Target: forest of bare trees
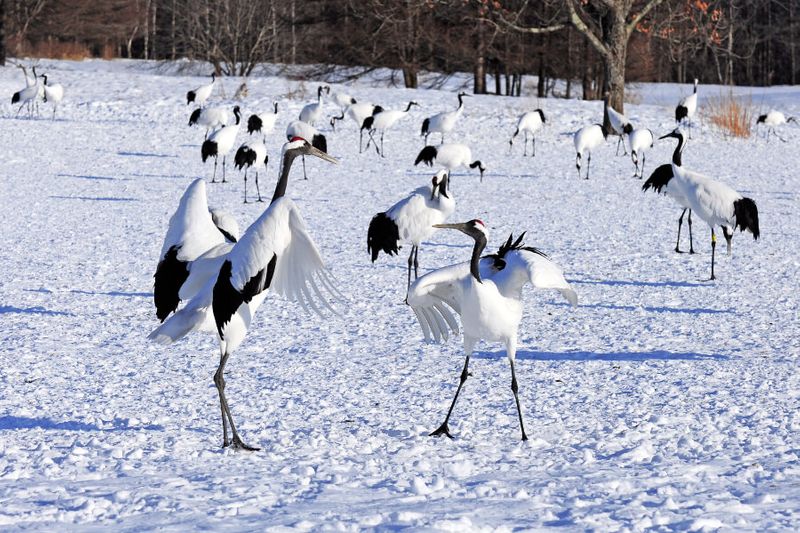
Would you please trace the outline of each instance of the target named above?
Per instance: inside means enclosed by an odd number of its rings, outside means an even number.
[[[0,62],[9,57],[85,57],[207,60],[223,75],[249,75],[260,62],[352,66],[355,74],[383,67],[396,70],[406,87],[417,87],[422,72],[473,72],[473,92],[521,95],[523,74],[538,75],[537,95],[597,98],[609,90],[614,107],[623,108],[624,81],[687,81],[697,76],[707,83],[756,85],[795,84],[798,76],[797,53],[799,0],[280,0],[0,0]],[[566,87],[554,85],[556,79],[566,80]]]

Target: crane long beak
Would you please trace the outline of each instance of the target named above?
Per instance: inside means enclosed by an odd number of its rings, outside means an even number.
[[[658,138],[660,140],[671,137],[677,137],[677,136],[674,132],[670,132],[670,133],[664,135]]]
[[[311,146],[309,150],[308,155],[312,155],[331,163],[338,164],[339,162],[337,159],[320,150],[315,147]]]
[[[435,224],[431,226],[437,228],[456,229],[462,231],[466,228],[466,224],[464,223],[458,223],[454,224]]]

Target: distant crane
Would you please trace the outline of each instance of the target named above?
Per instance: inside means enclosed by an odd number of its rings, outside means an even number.
[[[589,179],[591,156],[592,152],[601,146],[606,140],[608,133],[606,129],[600,124],[591,124],[583,127],[575,133],[573,139],[575,148],[577,153],[576,158],[576,165],[579,179],[581,176],[581,161],[584,153],[588,154],[586,179]]]
[[[53,119],[55,119],[57,109],[64,96],[64,89],[62,85],[57,83],[56,84],[48,85],[48,78],[46,74],[43,74],[42,77],[44,81],[43,85],[44,95],[44,102],[50,102],[53,106]]]
[[[327,141],[325,136],[320,133],[316,128],[302,121],[293,121],[287,126],[286,135],[287,141],[297,137],[307,140],[313,147],[322,152],[327,152]],[[306,172],[304,154],[302,160],[303,171],[304,179],[308,179]]]
[[[233,147],[239,130],[241,114],[237,105],[234,109],[235,120],[235,124],[222,127],[214,131],[202,145],[201,150],[202,161],[205,163],[208,157],[214,157],[215,161],[214,166],[214,171],[212,179],[212,184],[215,180],[218,158],[221,154],[223,158],[223,176],[222,183],[226,182],[225,168],[226,166],[226,157]]]
[[[444,137],[446,133],[450,133],[454,128],[456,123],[462,114],[464,105],[462,97],[471,96],[462,91],[457,96],[459,104],[456,110],[440,113],[424,119],[421,130],[421,134],[424,138],[425,143],[427,144],[428,136],[432,133],[441,133],[441,142],[444,143]]]
[[[681,99],[675,110],[675,120],[678,125],[685,121],[689,130],[689,136],[691,139],[691,121],[695,114],[697,107],[697,91],[699,80],[695,78],[694,83],[693,93]]]
[[[248,118],[247,131],[249,135],[256,132],[266,135],[270,134],[274,128],[278,114],[278,102],[273,102],[274,111],[271,113],[257,114],[253,114]]]
[[[215,107],[197,108],[191,113],[188,124],[190,126],[199,125],[206,127],[205,137],[207,140],[209,131],[224,127],[238,121],[237,117],[240,112],[240,108],[238,105],[233,107],[232,111],[227,108],[219,107]]]
[[[618,142],[615,155],[618,155],[618,151],[621,144],[624,150],[624,155],[627,155],[627,149],[624,140],[624,135],[630,135],[634,128],[627,117],[610,106],[608,102],[609,98],[609,93],[605,93],[604,98],[604,112],[608,118],[612,133],[618,136]]]
[[[772,110],[765,114],[760,115],[757,120],[756,125],[763,124],[767,127],[766,140],[769,141],[770,133],[773,134],[781,140],[785,142],[785,140],[777,134],[775,128],[789,122],[797,122],[794,117],[787,117],[781,112],[776,110]]]
[[[646,151],[653,147],[654,141],[654,137],[652,131],[646,128],[633,130],[629,135],[629,141],[631,149],[631,158],[635,166],[635,173],[633,177],[643,178],[644,167],[646,159]],[[641,156],[641,172],[639,166],[639,160]]]
[[[240,169],[244,168],[244,203],[248,203],[247,198],[247,169],[255,167],[255,183],[257,190],[258,197],[257,202],[263,202],[260,192],[258,178],[258,168],[263,165],[265,169],[268,162],[267,148],[262,141],[248,141],[240,146],[235,155],[234,160],[236,168]]]
[[[454,170],[461,167],[474,169],[478,168],[480,173],[481,183],[486,169],[483,165],[480,160],[473,160],[472,154],[470,148],[464,144],[452,143],[447,143],[437,146],[425,146],[418,155],[415,161],[415,166],[422,162],[430,166],[436,164],[448,170],[448,176],[450,171]]]
[[[363,102],[350,105],[343,109],[341,115],[332,117],[330,121],[331,127],[335,132],[335,125],[336,121],[343,120],[346,116],[351,118],[355,122],[359,128],[359,153],[362,153],[363,137],[363,131],[369,127],[365,125],[367,119],[383,111],[383,107],[369,103]]]
[[[514,139],[521,131],[524,135],[524,151],[523,155],[527,156],[527,146],[528,136],[530,133],[532,140],[532,157],[535,157],[535,134],[542,129],[546,122],[545,116],[541,108],[536,110],[524,113],[518,118],[516,129],[509,141],[509,152],[510,154],[513,146]]]
[[[384,145],[384,135],[386,131],[390,129],[410,112],[412,106],[419,106],[416,102],[410,101],[404,111],[398,110],[382,110],[374,113],[365,119],[362,126],[362,132],[365,127],[368,130],[370,138],[367,143],[366,149],[368,149],[370,142],[374,142],[378,154],[385,158]],[[380,132],[380,149],[373,137],[374,132]]]
[[[212,93],[216,82],[216,73],[212,73],[211,76],[212,81],[209,84],[203,85],[194,90],[187,91],[187,105],[193,102],[202,107],[206,102]]]
[[[317,102],[311,103],[304,106],[301,111],[299,116],[299,120],[307,123],[313,126],[319,121],[323,113],[323,93],[330,93],[330,88],[326,86],[318,86],[318,93]]]

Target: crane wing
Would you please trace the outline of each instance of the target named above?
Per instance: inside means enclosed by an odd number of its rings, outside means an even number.
[[[499,290],[504,293],[506,289],[519,290],[525,282],[530,282],[535,288],[550,289],[557,289],[571,305],[576,306],[578,301],[577,293],[571,287],[564,277],[561,268],[541,252],[533,248],[510,249],[502,255],[501,261],[505,263],[503,267],[489,278],[497,285]]]
[[[407,302],[416,315],[427,341],[434,340],[438,342],[448,339],[449,335],[448,329],[457,334],[460,329],[452,311],[461,314],[462,284],[465,278],[471,275],[469,263],[461,263],[433,271],[417,279],[409,289]]]
[[[149,340],[162,344],[169,344],[178,340],[195,330],[201,330],[214,331],[214,322],[211,310],[212,304],[212,297],[216,276],[207,281],[203,288],[181,309],[171,316],[148,336]]]
[[[162,321],[177,308],[180,301],[179,293],[190,272],[190,263],[211,249],[226,242],[224,236],[216,226],[208,209],[205,181],[197,178],[185,191],[175,212],[170,219],[169,224],[154,277],[154,301],[157,317]]]

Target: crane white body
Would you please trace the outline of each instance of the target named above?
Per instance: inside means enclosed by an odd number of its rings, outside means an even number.
[[[587,173],[585,179],[589,179],[590,165],[592,152],[605,143],[607,133],[601,124],[592,124],[583,127],[574,134],[573,140],[576,151],[576,165],[578,172],[578,176],[580,179],[581,161],[585,153],[588,155],[587,164]]]
[[[654,141],[654,136],[651,130],[645,128],[633,130],[629,135],[628,139],[631,151],[631,158],[635,166],[635,172],[634,177],[642,178],[646,159],[646,152],[653,147]],[[641,169],[638,167],[641,160]]]
[[[471,96],[461,91],[457,96],[459,104],[456,110],[439,113],[425,119],[422,124],[421,133],[427,145],[428,136],[432,133],[441,133],[441,142],[444,143],[444,138],[445,134],[450,133],[454,128],[458,120],[462,116],[464,105],[462,97]]]
[[[423,162],[429,166],[433,166],[435,164],[448,170],[448,176],[451,171],[462,167],[471,169],[478,168],[480,172],[481,180],[486,169],[480,161],[473,159],[471,151],[469,147],[463,144],[457,143],[447,143],[437,146],[427,146],[422,149],[415,160],[415,165]]]
[[[363,143],[363,134],[364,130],[369,128],[365,121],[384,110],[381,106],[366,102],[360,102],[346,106],[342,111],[341,116],[335,116],[330,119],[330,124],[334,132],[336,122],[348,117],[356,123],[359,129],[359,154],[363,151],[362,147]]]
[[[299,116],[299,120],[307,123],[313,126],[322,118],[324,105],[323,94],[326,90],[329,92],[329,88],[321,86],[318,89],[317,102],[311,103],[304,106],[301,111]]]
[[[331,98],[338,107],[343,110],[349,106],[357,103],[357,100],[350,95],[341,91],[337,90],[332,92]]]
[[[57,83],[48,85],[47,76],[43,75],[44,102],[53,104],[53,120],[55,117],[57,109],[64,96],[64,89],[62,85]]]
[[[634,130],[632,125],[625,115],[617,111],[607,103],[609,96],[607,93],[604,98],[604,111],[608,117],[612,133],[618,136],[618,143],[615,155],[618,155],[618,151],[621,144],[625,151],[624,155],[627,155],[627,151],[624,140],[624,135],[628,135]]]
[[[214,107],[198,108],[194,110],[190,116],[188,124],[190,126],[198,125],[205,128],[206,132],[204,137],[208,138],[209,131],[218,129],[233,124],[237,121],[237,110],[239,110],[239,106],[235,106],[231,109],[224,107]]]
[[[755,125],[764,124],[767,128],[766,136],[767,142],[771,134],[773,134],[781,140],[785,142],[785,140],[776,133],[776,128],[788,122],[796,122],[795,117],[786,117],[781,111],[771,110],[767,113],[759,116]]]
[[[299,210],[294,202],[285,196],[289,172],[293,159],[300,154],[310,154],[333,162],[337,161],[312,147],[306,140],[298,139],[284,145],[280,175],[272,201],[265,211],[246,231],[225,257],[217,272],[194,298],[149,335],[150,340],[164,344],[173,342],[196,330],[210,329],[216,332],[220,346],[220,363],[214,376],[214,381],[218,391],[223,425],[223,447],[229,446],[249,450],[257,449],[244,443],[238,435],[225,393],[224,369],[229,357],[243,341],[256,311],[270,290],[322,315],[322,308],[331,309],[329,301],[342,298],[325,268],[318,249],[308,232]],[[228,425],[232,431],[232,440],[228,440]]]
[[[535,156],[535,134],[544,127],[546,120],[544,113],[540,108],[535,110],[527,112],[521,115],[518,119],[515,132],[511,137],[509,141],[509,154],[513,146],[514,139],[522,132],[524,136],[523,141],[524,151],[523,156],[527,155],[527,146],[528,136],[530,135],[532,139],[532,157]]]
[[[370,142],[375,142],[376,151],[383,157],[385,157],[384,146],[384,135],[386,131],[390,129],[399,121],[408,115],[412,106],[418,106],[416,102],[410,101],[405,110],[382,110],[365,119],[364,125],[368,130],[370,134],[366,149],[368,149]],[[372,135],[376,132],[380,132],[380,148]]]
[[[247,171],[251,168],[255,168],[255,182],[257,190],[257,202],[263,202],[260,192],[258,177],[258,169],[262,167],[266,168],[268,158],[266,146],[263,142],[250,140],[244,143],[240,146],[235,155],[235,166],[240,169],[244,168],[244,203],[248,203],[247,198]]]
[[[556,289],[573,305],[577,305],[577,295],[565,279],[560,268],[539,250],[522,246],[523,233],[515,242],[512,235],[496,254],[480,258],[481,254],[487,243],[488,233],[482,221],[474,220],[463,224],[444,224],[440,226],[459,230],[476,239],[471,261],[435,270],[416,280],[409,289],[408,302],[420,323],[426,340],[442,341],[447,339],[450,331],[457,333],[459,329],[455,314],[460,315],[463,332],[463,342],[466,359],[459,386],[444,423],[432,435],[450,435],[448,422],[460,390],[467,378],[469,359],[478,340],[504,343],[512,372],[512,387],[517,405],[522,439],[527,440],[517,393],[517,384],[514,367],[519,325],[522,317],[522,288],[529,283],[538,288]]]
[[[730,239],[728,235],[728,228],[734,230],[738,227],[742,231],[750,231],[755,239],[759,238],[760,233],[757,206],[752,199],[744,197],[728,185],[696,172],[683,168],[681,158],[681,154],[685,140],[682,132],[677,129],[661,138],[669,137],[678,138],[678,144],[673,155],[672,165],[673,181],[685,197],[689,207],[695,214],[708,224],[711,230],[712,249],[711,280],[715,279],[714,262],[716,243],[715,226],[721,226],[728,241],[728,249],[730,252]]]
[[[696,112],[698,100],[697,91],[699,81],[698,79],[694,79],[693,93],[682,98],[676,107],[675,112],[675,117],[676,123],[680,125],[682,122],[686,122],[686,124],[689,129],[689,134],[691,138],[691,122]]]
[[[399,253],[400,243],[411,243],[411,250],[408,258],[407,281],[407,289],[411,282],[411,270],[413,265],[416,278],[418,274],[418,251],[422,242],[438,230],[434,225],[444,223],[455,210],[455,201],[448,187],[449,178],[446,170],[440,170],[433,178],[430,185],[420,187],[385,211],[374,216],[370,223],[368,233],[368,249],[374,263],[381,251],[391,256]]]
[[[18,116],[24,106],[28,105],[28,112],[29,118],[33,113],[33,107],[41,92],[43,95],[43,90],[37,77],[33,85],[29,85],[12,95],[12,99],[11,101],[12,105],[19,103],[20,106],[15,116]]]
[[[211,74],[212,81],[193,90],[187,91],[187,105],[193,102],[202,107],[211,95],[215,86],[216,80],[216,73]]]
[[[273,111],[268,113],[256,114],[252,114],[248,119],[247,130],[248,134],[260,133],[264,136],[268,135],[273,132],[278,115],[278,103],[273,101]]]
[[[234,107],[235,123],[231,125],[224,126],[212,132],[211,134],[203,144],[201,150],[202,161],[205,163],[208,157],[214,157],[215,161],[212,182],[215,182],[216,170],[219,156],[223,156],[223,177],[222,181],[226,182],[225,168],[227,155],[229,154],[235,144],[240,126],[240,117],[239,106]]]

